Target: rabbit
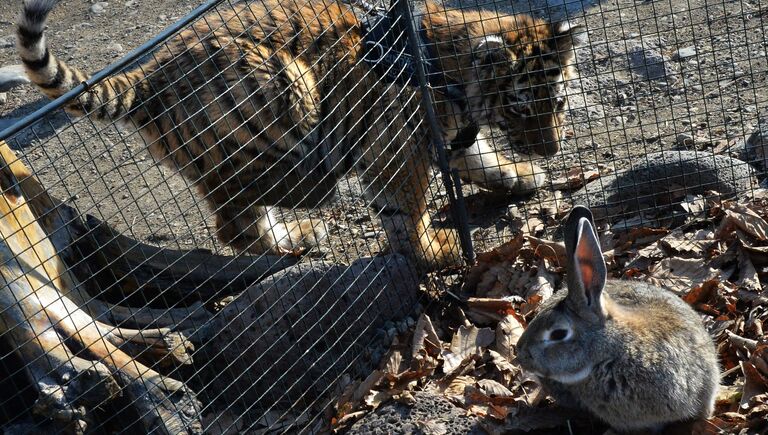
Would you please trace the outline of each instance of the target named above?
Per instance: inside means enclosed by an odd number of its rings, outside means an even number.
[[[567,257],[567,291],[560,291],[542,304],[540,311],[521,336],[517,345],[517,358],[523,369],[537,376],[545,389],[561,406],[578,408],[589,411],[617,432],[640,431],[658,432],[671,423],[707,418],[713,410],[716,392],[719,386],[720,370],[715,346],[696,312],[677,296],[667,290],[641,282],[607,280],[607,268],[600,248],[591,213],[586,207],[576,206],[566,220],[564,232]]]

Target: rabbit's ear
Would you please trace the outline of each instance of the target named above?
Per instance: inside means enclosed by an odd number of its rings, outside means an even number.
[[[566,255],[568,259],[573,259],[576,246],[579,236],[579,232],[578,228],[579,222],[582,218],[589,220],[593,227],[594,227],[593,215],[587,207],[580,205],[576,205],[572,209],[565,221],[564,226],[564,241],[566,249]]]
[[[587,310],[602,317],[602,308],[600,300],[600,296],[606,283],[607,275],[607,270],[596,233],[590,220],[584,216],[580,216],[576,224],[575,246],[573,248],[569,273],[572,275],[568,298],[575,303],[577,308]]]

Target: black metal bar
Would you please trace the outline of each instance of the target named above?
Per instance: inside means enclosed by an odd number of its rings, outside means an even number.
[[[154,50],[160,43],[208,12],[215,6],[226,0],[210,0],[198,7],[178,21],[166,28],[157,35],[137,48],[131,51],[116,62],[109,65],[66,93],[45,105],[34,112],[24,117],[18,122],[0,132],[0,140],[5,140],[38,121],[48,114],[60,108],[67,102],[73,99],[88,89],[94,84],[114,74]]]
[[[452,172],[449,166],[441,129],[435,112],[431,94],[431,88],[428,82],[421,53],[423,49],[421,40],[417,32],[409,0],[394,0],[394,10],[400,13],[402,24],[406,30],[410,49],[417,75],[418,84],[421,91],[422,104],[424,105],[431,132],[431,142],[437,154],[437,161],[449,199],[453,219],[458,231],[460,241],[466,261],[470,264],[474,263],[475,257],[472,243],[467,214],[461,188],[461,182],[457,173]]]

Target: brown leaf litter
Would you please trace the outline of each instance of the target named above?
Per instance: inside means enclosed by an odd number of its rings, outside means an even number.
[[[520,233],[504,244],[478,256],[477,263],[450,287],[450,296],[429,293],[435,300],[412,329],[395,338],[379,369],[362,381],[345,380],[333,409],[332,430],[340,431],[389,399],[409,404],[414,390],[440,394],[482,420],[483,428],[491,434],[515,432],[546,433],[600,433],[601,423],[583,414],[561,409],[544,394],[539,384],[516,363],[516,343],[529,321],[535,316],[538,305],[564,286],[564,248],[562,243]],[[686,197],[684,207],[690,215],[678,228],[648,227],[641,222],[672,222],[668,220],[628,219],[634,223],[623,231],[617,226],[599,231],[609,271],[615,278],[642,280],[670,289],[698,311],[717,344],[723,372],[714,415],[707,420],[683,423],[668,429],[667,433],[717,434],[722,433],[768,433],[768,340],[762,326],[768,319],[768,193],[758,190],[751,200],[722,201],[713,197]],[[423,433],[444,434],[445,426],[427,420],[419,426]],[[563,188],[570,187],[574,180],[563,182]]]

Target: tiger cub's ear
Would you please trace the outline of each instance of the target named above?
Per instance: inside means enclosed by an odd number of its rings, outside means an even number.
[[[498,35],[486,35],[473,41],[473,50],[476,66],[485,67],[494,67],[494,69],[502,68],[498,72],[503,72],[511,67],[514,69],[517,62],[517,57],[513,52],[505,43],[502,37]]]
[[[556,22],[551,24],[551,32],[553,36],[550,41],[550,45],[552,49],[562,54],[572,55],[573,49],[587,43],[588,37],[585,26],[581,25],[573,25],[565,20],[561,22]]]

